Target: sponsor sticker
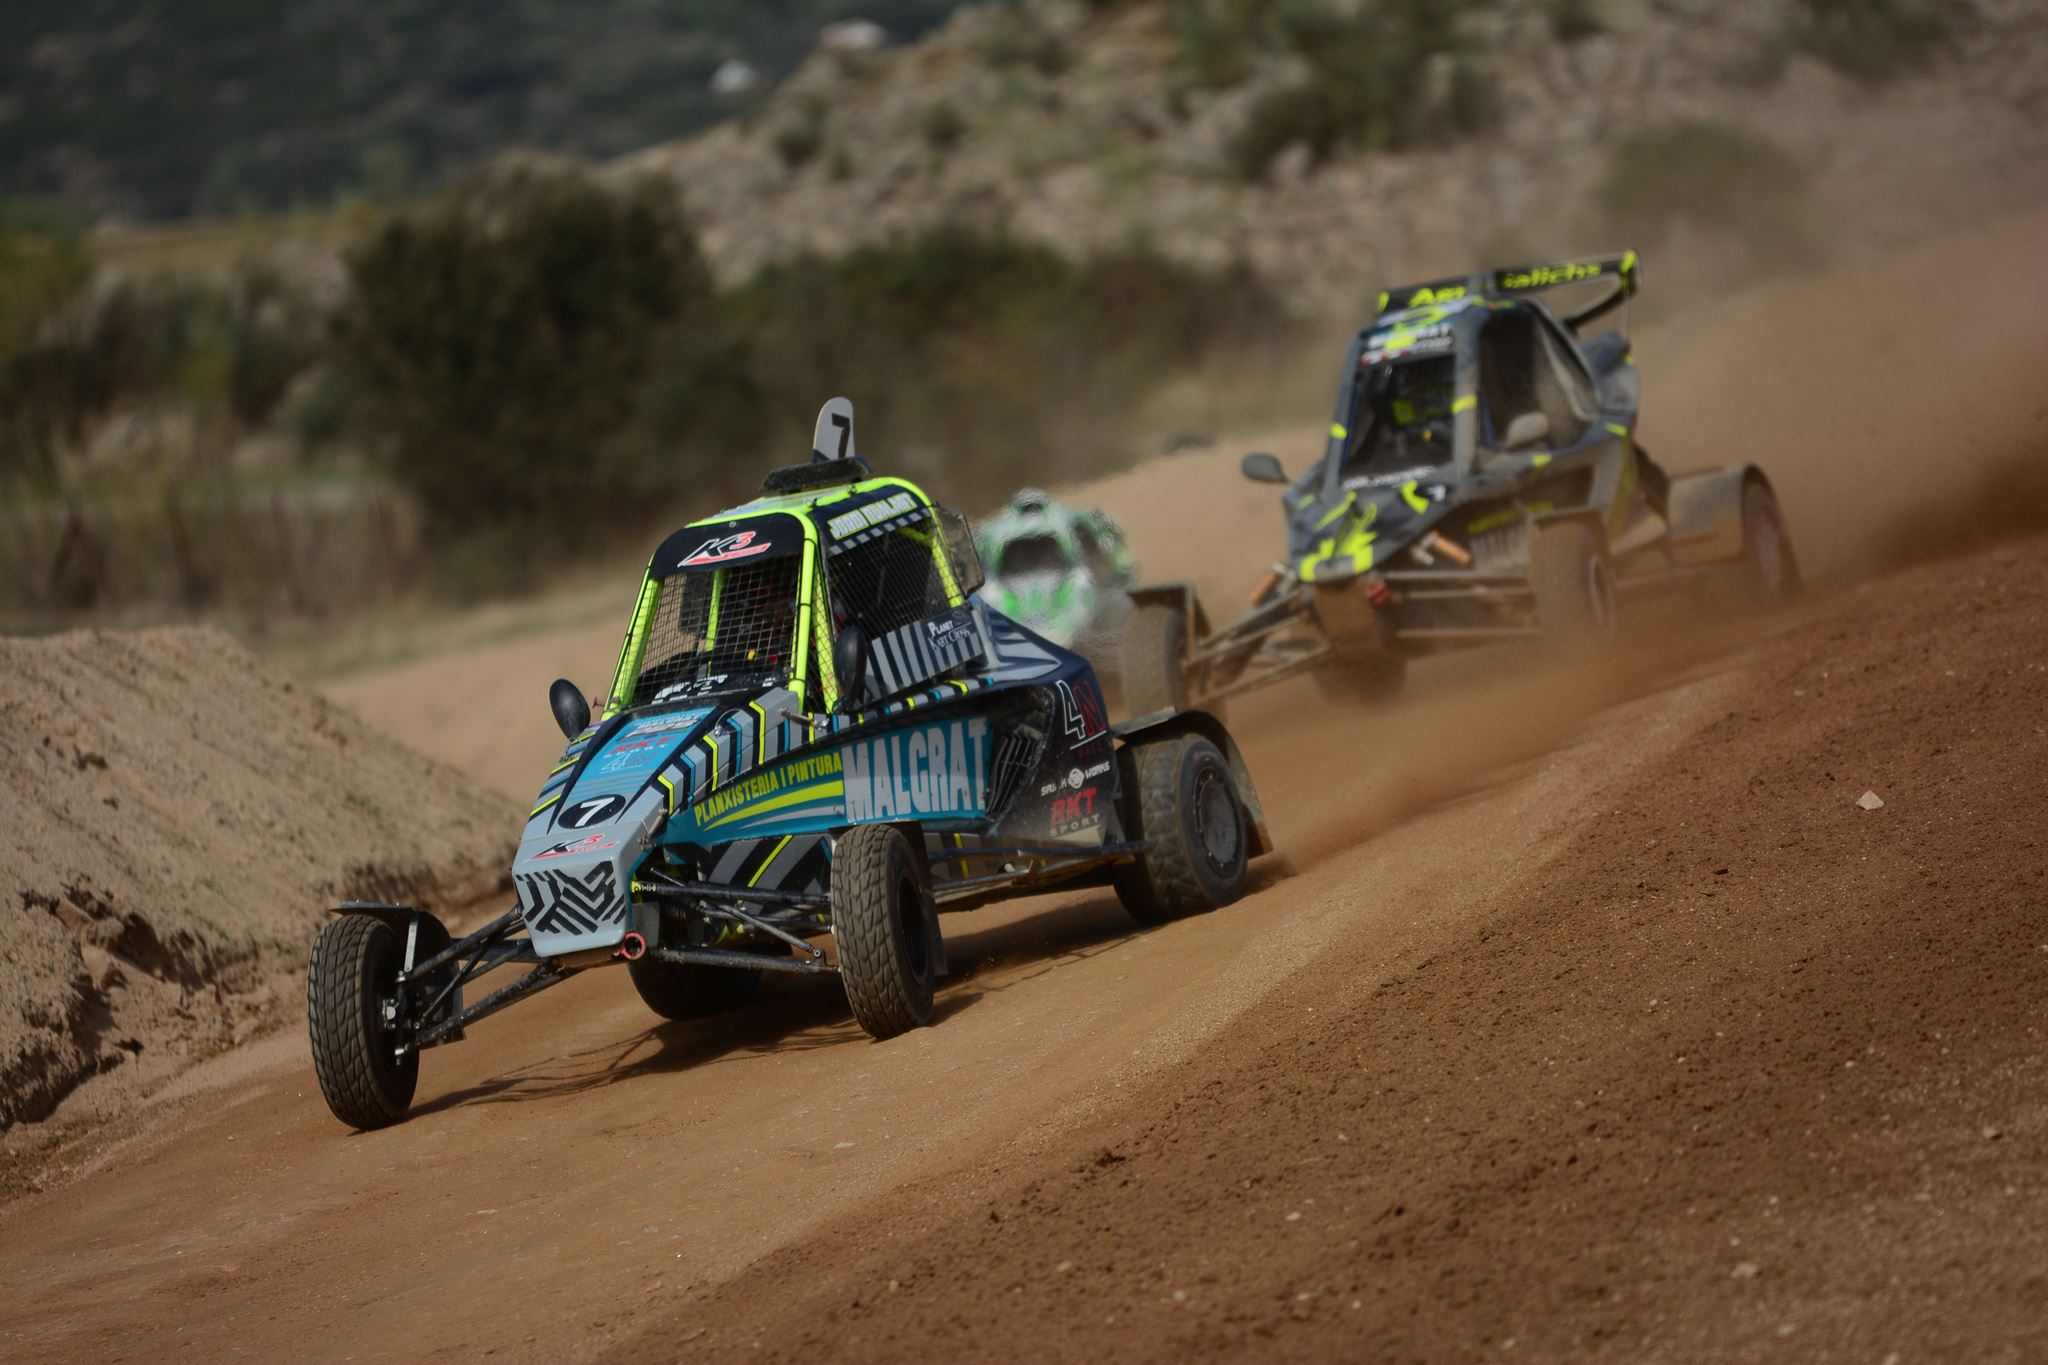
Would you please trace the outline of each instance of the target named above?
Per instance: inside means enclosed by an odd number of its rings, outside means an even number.
[[[836,805],[841,796],[842,753],[833,751],[790,761],[755,773],[722,788],[696,804],[692,813],[700,827],[708,830],[741,821],[782,819],[826,805]]]
[[[848,745],[844,752],[846,817],[852,823],[889,819],[965,817],[980,814],[985,806],[988,777],[989,726],[985,720],[976,718],[894,733]]]
[[[632,723],[622,734],[633,737],[679,732],[694,729],[710,712],[711,708],[696,708],[668,715],[652,717]]]
[[[723,564],[753,557],[768,552],[772,547],[771,542],[761,538],[757,531],[747,530],[728,536],[718,536],[707,539],[678,561],[676,568],[684,568]]]
[[[896,516],[905,514],[920,506],[914,494],[904,491],[831,518],[826,525],[833,539],[842,539]]]
[[[1100,822],[1097,804],[1098,787],[1090,786],[1071,795],[1058,798],[1052,804],[1050,814],[1051,833],[1056,837],[1096,828]]]
[[[935,650],[943,651],[956,644],[963,637],[972,635],[974,628],[973,613],[965,608],[956,608],[946,614],[926,620],[924,624],[928,644]]]
[[[534,855],[535,860],[554,858],[570,855],[600,851],[616,847],[616,842],[599,833],[589,835],[579,840],[558,844]]]
[[[653,701],[658,704],[710,695],[725,690],[731,675],[722,674],[709,676],[668,685],[659,691]],[[778,679],[772,678],[765,680],[766,685],[777,685]]]

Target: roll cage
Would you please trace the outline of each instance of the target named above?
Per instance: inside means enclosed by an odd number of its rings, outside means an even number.
[[[784,686],[809,710],[830,712],[841,702],[842,689],[833,664],[833,639],[850,622],[875,637],[947,609],[964,607],[982,578],[965,520],[901,478],[873,478],[807,495],[761,498],[729,513],[689,524],[668,538],[649,561],[599,720],[659,702]]]

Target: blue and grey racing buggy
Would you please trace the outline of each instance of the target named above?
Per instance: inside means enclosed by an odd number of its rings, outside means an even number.
[[[1756,464],[1668,475],[1637,439],[1641,384],[1625,332],[1588,329],[1638,292],[1640,263],[1633,253],[1497,270],[1390,290],[1348,350],[1323,456],[1291,482],[1273,454],[1247,454],[1241,469],[1252,481],[1281,484],[1287,553],[1258,586],[1246,613],[1212,631],[1189,583],[1133,587],[1120,676],[1131,710],[1174,704],[1220,706],[1227,697],[1306,671],[1336,700],[1382,702],[1399,692],[1410,659],[1524,637],[1572,649],[1612,642],[1625,605],[1678,595],[1765,609],[1797,595],[1799,569],[1772,484]],[[1540,296],[1562,289],[1595,294],[1579,308],[1557,312]]]
[[[467,1025],[585,969],[620,963],[651,1010],[678,1021],[738,1006],[768,972],[837,973],[858,1024],[877,1039],[927,1024],[946,955],[937,914],[1045,889],[1109,884],[1136,920],[1150,925],[1231,903],[1243,893],[1248,862],[1271,846],[1244,760],[1220,722],[1200,710],[1162,710],[1114,727],[1088,662],[992,611],[974,596],[982,575],[966,521],[902,478],[877,477],[853,450],[851,404],[836,398],[821,415],[812,463],[773,472],[755,501],[683,527],[656,550],[637,597],[612,684],[596,718],[575,686],[557,680],[549,700],[569,742],[531,809],[512,868],[516,905],[459,940],[435,916],[405,905],[356,901],[339,906],[313,946],[308,979],[309,1031],[321,1091],[337,1118],[362,1129],[395,1123],[411,1104],[422,1050],[461,1038]],[[519,963],[526,971],[470,1004],[463,992],[487,971]]]

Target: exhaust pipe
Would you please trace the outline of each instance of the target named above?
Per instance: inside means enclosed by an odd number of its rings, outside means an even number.
[[[648,947],[646,938],[639,931],[629,931],[624,937],[618,950],[618,955],[630,962],[639,960],[646,954]]]

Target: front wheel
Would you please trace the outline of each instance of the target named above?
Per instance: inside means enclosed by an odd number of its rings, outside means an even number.
[[[1127,911],[1142,924],[1155,925],[1230,904],[1243,894],[1249,853],[1246,817],[1228,761],[1212,742],[1195,734],[1183,734],[1133,742],[1119,753],[1126,822],[1134,837],[1150,845],[1133,863],[1118,866],[1113,884]]]
[[[938,949],[922,862],[900,830],[888,825],[863,825],[852,828],[835,842],[831,875],[830,904],[843,988],[857,1021],[875,1039],[887,1039],[929,1023],[933,1003]]]
[[[1618,613],[1612,568],[1599,530],[1585,521],[1567,521],[1541,526],[1533,541],[1530,558],[1530,577],[1539,628],[1546,642],[1568,651],[1611,645],[1618,632]]]
[[[308,1022],[312,1056],[323,1097],[336,1118],[361,1130],[393,1124],[404,1116],[416,1091],[418,1051],[409,1050],[399,1058],[401,1004],[397,980],[403,959],[399,936],[378,919],[348,914],[325,924],[315,942],[308,969]]]

